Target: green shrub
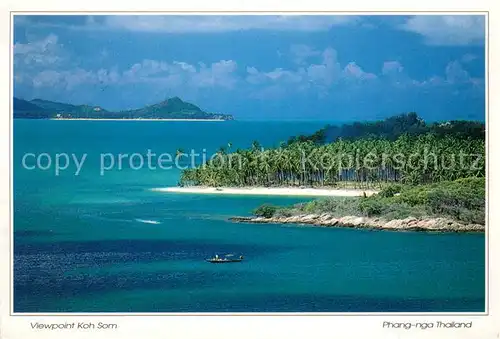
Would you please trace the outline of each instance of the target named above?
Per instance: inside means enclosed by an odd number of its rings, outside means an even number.
[[[460,220],[467,223],[482,224],[484,225],[486,220],[485,211],[485,209],[472,210],[463,208],[459,210]]]
[[[272,205],[266,204],[259,206],[258,208],[253,211],[253,214],[259,217],[262,217],[269,218],[273,217],[276,212],[278,209],[278,207]]]
[[[403,185],[399,184],[391,184],[382,189],[378,194],[381,197],[389,198],[394,196],[395,194],[400,193],[403,189]]]
[[[315,200],[308,203],[304,206],[304,212],[309,213],[313,213],[321,211],[321,201],[319,200]]]
[[[454,181],[447,181],[428,185],[412,186],[392,185],[383,190],[378,194],[364,198],[355,198],[351,197],[341,198],[325,198],[297,204],[290,208],[286,208],[264,205],[254,211],[255,215],[264,217],[281,216],[290,216],[300,214],[318,214],[327,213],[335,217],[341,217],[349,215],[362,215],[372,217],[378,217],[389,220],[411,217],[435,217],[439,216],[451,218],[461,222],[483,224],[485,223],[485,183],[484,178],[467,178]]]
[[[327,213],[332,215],[336,217],[340,217],[348,215],[357,215],[360,213],[359,208],[359,199],[357,198],[345,197],[347,198],[324,198],[305,203],[301,209],[302,212],[307,213],[316,214]]]
[[[401,203],[405,203],[411,206],[420,205],[424,205],[428,204],[428,192],[425,187],[417,187],[401,192],[400,196],[395,197],[395,200],[401,202]]]
[[[392,204],[388,204],[385,208],[383,214],[383,218],[389,220],[400,219],[404,219],[410,217],[418,218],[427,216],[431,215],[431,213],[426,206],[421,205],[413,206],[403,203],[394,203]]]
[[[368,198],[364,199],[360,199],[359,206],[360,211],[365,215],[370,217],[372,216],[376,216],[381,215],[384,209],[385,205],[382,201],[381,199],[375,198]]]
[[[287,208],[280,208],[275,211],[274,216],[279,217],[290,217],[294,215],[295,214],[293,209]]]

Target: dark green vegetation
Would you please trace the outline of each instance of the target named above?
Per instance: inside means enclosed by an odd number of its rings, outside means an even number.
[[[156,104],[137,109],[118,112],[112,112],[98,106],[80,105],[74,105],[50,101],[39,99],[35,99],[30,101],[14,98],[14,118],[36,119],[59,118],[65,118],[118,119],[197,119],[234,120],[231,115],[208,113],[193,104],[182,101],[179,97],[174,97]]]
[[[28,101],[20,99],[14,98],[13,101],[14,114],[14,118],[37,119],[45,119],[49,118],[49,112],[34,104]]]
[[[349,141],[342,140],[322,145],[315,144],[311,141],[293,143],[289,145],[282,145],[278,148],[263,150],[256,141],[251,149],[238,150],[234,153],[226,153],[225,149],[221,149],[215,157],[199,167],[183,171],[181,178],[181,185],[225,186],[294,186],[360,188],[380,188],[390,183],[399,183],[413,185],[431,183],[468,177],[485,177],[485,144],[483,139],[463,138],[450,135],[440,137],[430,132],[417,136],[402,135],[394,141],[368,138]]]
[[[105,114],[110,112],[98,106],[80,105],[75,105],[50,101],[46,100],[38,99],[34,99],[29,102],[39,107],[45,111],[55,113],[60,113],[66,116],[70,114],[74,117],[86,117],[87,115],[92,116],[92,114]]]
[[[233,117],[229,115],[208,113],[201,110],[200,108],[193,104],[182,101],[179,97],[175,97],[156,104],[144,107],[140,109],[121,112],[121,114],[128,115],[133,118],[148,118],[153,119],[158,118],[181,119],[208,119],[229,120],[233,120]]]
[[[314,200],[310,202],[298,204],[292,207],[280,207],[269,205],[263,205],[254,211],[254,215],[269,218],[275,216],[288,216],[308,214],[318,214],[327,213],[336,217],[341,217],[349,215],[373,217],[378,217],[386,220],[401,219],[412,216],[416,218],[427,217],[445,217],[468,224],[485,224],[485,178],[465,178],[452,181],[445,181],[433,184],[416,186],[397,185],[389,185],[378,194],[363,198],[329,198]]]
[[[261,217],[269,218],[273,217],[280,208],[279,207],[267,204],[265,204],[258,207],[258,208],[253,211],[254,215]]]
[[[258,216],[269,217],[276,215],[311,214],[329,213],[340,217],[348,215],[392,218],[445,216],[466,223],[485,224],[485,126],[482,122],[454,121],[426,125],[414,112],[380,121],[338,126],[328,126],[312,135],[292,138],[286,143],[282,142],[278,148],[263,149],[256,140],[250,149],[227,153],[224,147],[210,160],[196,168],[184,170],[179,185],[225,186],[294,186],[381,189],[379,193],[369,197],[357,198],[317,200],[290,208],[281,208],[265,205],[253,212]]]
[[[412,113],[397,115],[383,120],[371,122],[358,122],[336,126],[329,125],[311,135],[302,135],[290,138],[287,143],[311,141],[317,144],[323,144],[341,139],[346,140],[354,140],[362,138],[380,138],[393,141],[405,134],[413,136],[429,133],[439,137],[443,137],[447,135],[451,135],[458,138],[463,138],[484,139],[485,133],[485,123],[474,121],[455,121],[427,123],[412,112]]]

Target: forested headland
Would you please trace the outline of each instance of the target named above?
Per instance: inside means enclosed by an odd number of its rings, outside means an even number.
[[[277,148],[263,149],[256,140],[250,149],[239,149],[234,152],[228,152],[226,147],[222,147],[213,158],[200,166],[183,171],[180,185],[223,186],[293,186],[371,188],[380,188],[389,183],[399,183],[412,185],[432,183],[470,177],[485,177],[485,127],[483,123],[463,121],[436,123],[428,125],[414,114],[410,114],[393,117],[379,122],[359,123],[337,127],[334,131],[344,131],[332,141],[326,141],[331,127],[327,127],[310,136],[302,136],[290,139],[287,143],[283,142]]]
[[[263,206],[255,211],[255,216],[267,218],[286,215],[300,215],[306,213],[334,213],[331,215],[354,215],[389,219],[411,217],[444,217],[467,224],[485,224],[485,124],[477,121],[450,121],[428,124],[413,113],[409,113],[374,122],[356,123],[339,126],[327,126],[311,135],[293,137],[274,148],[263,149],[257,140],[249,149],[238,149],[230,153],[227,147],[222,147],[213,158],[198,167],[184,170],[180,182],[181,186],[244,187],[297,187],[377,189],[381,193],[368,197],[339,199],[335,198],[315,200],[309,203],[287,208]]]

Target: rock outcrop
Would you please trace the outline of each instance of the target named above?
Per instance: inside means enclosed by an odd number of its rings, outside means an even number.
[[[411,217],[403,219],[397,219],[389,221],[377,218],[362,217],[356,216],[345,216],[340,218],[334,217],[327,213],[322,214],[306,214],[287,217],[283,216],[267,218],[261,217],[234,217],[229,219],[234,222],[258,223],[293,224],[302,224],[315,225],[327,227],[339,227],[360,228],[382,230],[405,231],[451,232],[485,232],[485,226],[478,224],[465,224],[446,218],[433,218],[419,219]]]

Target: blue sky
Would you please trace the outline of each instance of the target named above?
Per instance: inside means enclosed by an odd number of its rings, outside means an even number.
[[[175,96],[194,103],[207,111],[233,114],[238,119],[306,119],[343,121],[376,119],[414,110],[426,120],[469,119],[485,119],[485,21],[483,16],[259,16],[252,15],[230,16],[102,16],[89,16],[14,16],[14,96],[26,99],[40,98],[77,104],[99,105],[111,110],[136,108]]]

